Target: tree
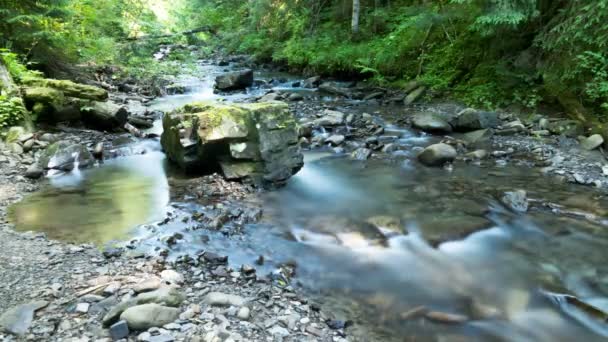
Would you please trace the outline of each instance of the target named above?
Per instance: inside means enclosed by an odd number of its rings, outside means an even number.
[[[352,15],[351,28],[353,36],[357,36],[359,32],[359,28],[360,10],[360,0],[353,0],[352,9]]]

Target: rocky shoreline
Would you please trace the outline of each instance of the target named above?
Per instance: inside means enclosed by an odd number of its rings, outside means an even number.
[[[15,232],[7,217],[7,208],[25,195],[39,189],[40,181],[24,177],[36,162],[31,152],[2,149],[0,153],[0,265],[0,326],[12,333],[0,333],[1,340],[32,340],[107,341],[124,339],[142,341],[334,341],[357,340],[347,337],[346,323],[322,311],[318,305],[285,282],[264,274],[258,274],[254,265],[229,266],[225,257],[211,252],[170,262],[161,251],[149,256],[126,248],[99,250],[93,245],[73,245],[47,239],[43,234]],[[509,114],[493,114],[461,108],[414,104],[407,118],[389,118],[398,123],[411,125],[434,136],[435,142],[444,145],[428,151],[421,161],[428,165],[452,168],[460,162],[505,164],[512,163],[539,168],[568,182],[608,189],[608,169],[605,158],[598,149],[590,150],[573,138],[550,132],[543,116],[526,123]],[[400,149],[394,142],[397,138],[394,129],[383,124],[377,113],[366,113],[340,101],[328,105],[292,95],[269,93],[262,100],[286,100],[300,125],[299,137],[301,145],[313,150],[321,148],[362,161],[372,158],[391,160]],[[194,198],[198,201],[239,203],[258,191],[247,185],[227,182],[217,174],[172,183],[172,198]],[[60,128],[48,142],[63,141],[84,146],[93,154],[98,147],[110,158],[140,153],[128,145],[142,138],[126,134],[108,134],[82,129]],[[350,97],[348,90],[309,79],[310,85],[343,98]],[[394,94],[368,91],[365,101],[394,102]],[[398,100],[412,103],[425,91],[418,86]],[[415,116],[433,110],[432,121],[417,120]],[[43,141],[42,132],[27,140]],[[262,214],[256,211],[250,215],[254,221]],[[414,152],[424,156],[424,148],[417,148]],[[464,114],[473,119],[462,120]]]

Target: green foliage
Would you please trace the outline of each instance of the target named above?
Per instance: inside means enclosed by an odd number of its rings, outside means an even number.
[[[7,49],[0,49],[0,57],[4,62],[8,70],[11,75],[17,82],[25,78],[31,78],[40,77],[41,73],[36,71],[28,70],[25,64],[20,61],[18,55],[14,53]]]
[[[8,98],[4,96],[0,95],[0,129],[4,129],[10,127],[19,123],[24,119],[27,113],[22,101],[21,98],[17,97]]]

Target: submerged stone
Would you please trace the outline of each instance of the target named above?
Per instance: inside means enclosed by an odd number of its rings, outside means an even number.
[[[280,185],[303,167],[303,157],[298,144],[298,128],[295,120],[285,103],[279,102],[244,104],[223,104],[211,102],[191,104],[164,116],[163,121],[164,132],[161,137],[161,143],[169,159],[188,172],[210,172],[221,169],[227,179],[250,179],[259,184],[268,185]]]
[[[446,163],[451,162],[456,158],[457,154],[456,150],[450,145],[442,143],[430,145],[421,152],[418,156],[418,160],[422,163],[428,166],[441,166]]]

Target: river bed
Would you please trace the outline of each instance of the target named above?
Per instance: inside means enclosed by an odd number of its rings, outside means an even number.
[[[18,230],[40,230],[53,239],[100,245],[125,245],[137,240],[136,249],[149,253],[166,247],[167,238],[179,234],[179,243],[171,246],[172,259],[206,250],[229,256],[231,265],[253,264],[264,255],[263,271],[276,274],[279,267],[288,263],[296,269],[292,281],[342,319],[354,323],[346,330],[358,341],[542,341],[603,340],[608,334],[605,318],[589,313],[587,306],[577,305],[558,294],[572,294],[588,305],[608,311],[608,268],[606,264],[608,201],[603,193],[588,187],[567,185],[542,173],[523,162],[504,165],[491,161],[475,164],[456,162],[452,168],[428,168],[416,163],[414,147],[427,145],[438,139],[390,122],[396,109],[355,101],[345,102],[290,85],[299,77],[273,73],[257,73],[256,78],[269,85],[226,96],[212,93],[213,77],[223,69],[210,64],[200,65],[201,77],[189,83],[189,93],[158,98],[150,108],[166,111],[197,100],[244,101],[262,95],[269,88],[304,93],[308,102],[329,103],[352,110],[373,113],[391,130],[401,148],[388,159],[357,161],[328,148],[306,151],[305,167],[280,190],[252,195],[255,203],[265,210],[261,222],[245,225],[239,235],[197,228],[191,218],[213,208],[188,200],[170,200],[171,179],[184,177],[168,165],[156,139],[141,141],[126,147],[139,152],[108,161],[92,169],[51,176],[44,188],[11,208],[11,217]],[[505,192],[526,189],[530,207],[527,213],[512,213],[499,201]],[[431,320],[411,314],[418,308],[468,317],[465,323],[446,324],[446,319]],[[173,219],[165,221],[168,212]]]

